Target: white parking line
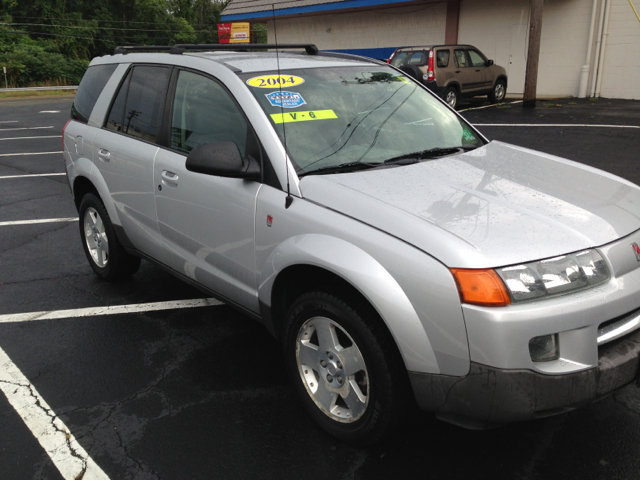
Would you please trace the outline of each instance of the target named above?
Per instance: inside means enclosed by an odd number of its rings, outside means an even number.
[[[578,124],[473,124],[473,126],[500,126],[509,127],[507,126],[516,127],[583,127],[606,128],[631,128],[636,129],[640,128],[640,126],[626,125],[610,125]]]
[[[0,388],[10,403],[22,419],[56,466],[63,478],[70,480],[82,478],[84,480],[108,480],[110,479],[81,446],[63,422],[48,405],[35,388],[0,347]]]
[[[43,111],[38,112],[41,113],[60,113],[60,111],[58,110],[48,110],[50,111],[45,110]]]
[[[18,123],[18,121],[0,121],[0,124],[11,123]]]
[[[10,179],[19,178],[36,177],[53,176],[57,176],[66,175],[66,173],[46,173],[44,174],[28,174],[22,175],[4,176],[0,176],[0,179]]]
[[[39,155],[52,154],[59,154],[64,153],[61,151],[56,151],[52,152],[34,152],[20,153],[4,154],[0,154],[0,157],[17,156]]]
[[[18,221],[14,221],[0,222],[0,226],[26,225],[31,224],[53,223],[60,222],[70,222],[77,221],[78,217],[74,218],[66,218],[44,219],[26,220]]]
[[[138,304],[120,305],[101,307],[95,307],[65,310],[47,311],[0,315],[0,323],[9,323],[24,322],[36,320],[45,320],[82,317],[96,316],[166,310],[225,305],[224,303],[214,298],[204,298],[199,299],[172,301]]]
[[[29,130],[48,129],[55,128],[52,126],[44,126],[40,127],[26,127],[14,128],[0,129],[0,131],[10,131]]]
[[[33,139],[46,139],[57,138],[61,138],[61,136],[60,135],[56,135],[54,136],[40,136],[22,137],[2,138],[0,138],[0,141],[14,140]]]

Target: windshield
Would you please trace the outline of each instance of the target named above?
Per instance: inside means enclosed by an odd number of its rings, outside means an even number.
[[[421,87],[387,66],[366,67],[314,68],[285,71],[279,77],[277,72],[241,76],[270,119],[295,164],[299,174],[327,171],[333,166],[357,164],[378,165],[388,160],[434,149],[451,149],[457,147],[482,145],[481,141],[463,121]]]

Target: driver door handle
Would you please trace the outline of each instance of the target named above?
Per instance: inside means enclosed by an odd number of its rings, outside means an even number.
[[[167,170],[163,170],[161,174],[162,183],[166,185],[170,185],[177,186],[179,177],[178,176],[178,175],[173,172]]]

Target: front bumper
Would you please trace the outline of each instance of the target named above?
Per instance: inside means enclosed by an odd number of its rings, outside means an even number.
[[[418,405],[424,410],[433,411],[443,420],[468,428],[487,428],[498,424],[539,418],[571,410],[599,399],[634,381],[639,375],[640,329],[630,334],[600,347],[598,366],[589,370],[559,375],[548,375],[530,370],[515,370],[495,368],[472,362],[469,374],[463,377],[413,373],[409,374]]]

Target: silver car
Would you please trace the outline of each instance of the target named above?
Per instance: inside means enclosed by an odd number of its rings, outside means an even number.
[[[81,83],[63,137],[67,175],[79,213],[81,241],[92,269],[101,277],[111,281],[135,274],[143,257],[263,323],[283,344],[287,368],[303,405],[320,427],[341,440],[361,445],[375,442],[405,421],[414,403],[445,421],[473,429],[559,414],[607,395],[638,378],[640,339],[640,187],[610,174],[570,161],[486,138],[431,92],[392,66],[358,57],[318,52],[310,45],[305,53],[211,51],[235,46],[175,46],[155,54],[120,48],[117,54],[94,59]]]

